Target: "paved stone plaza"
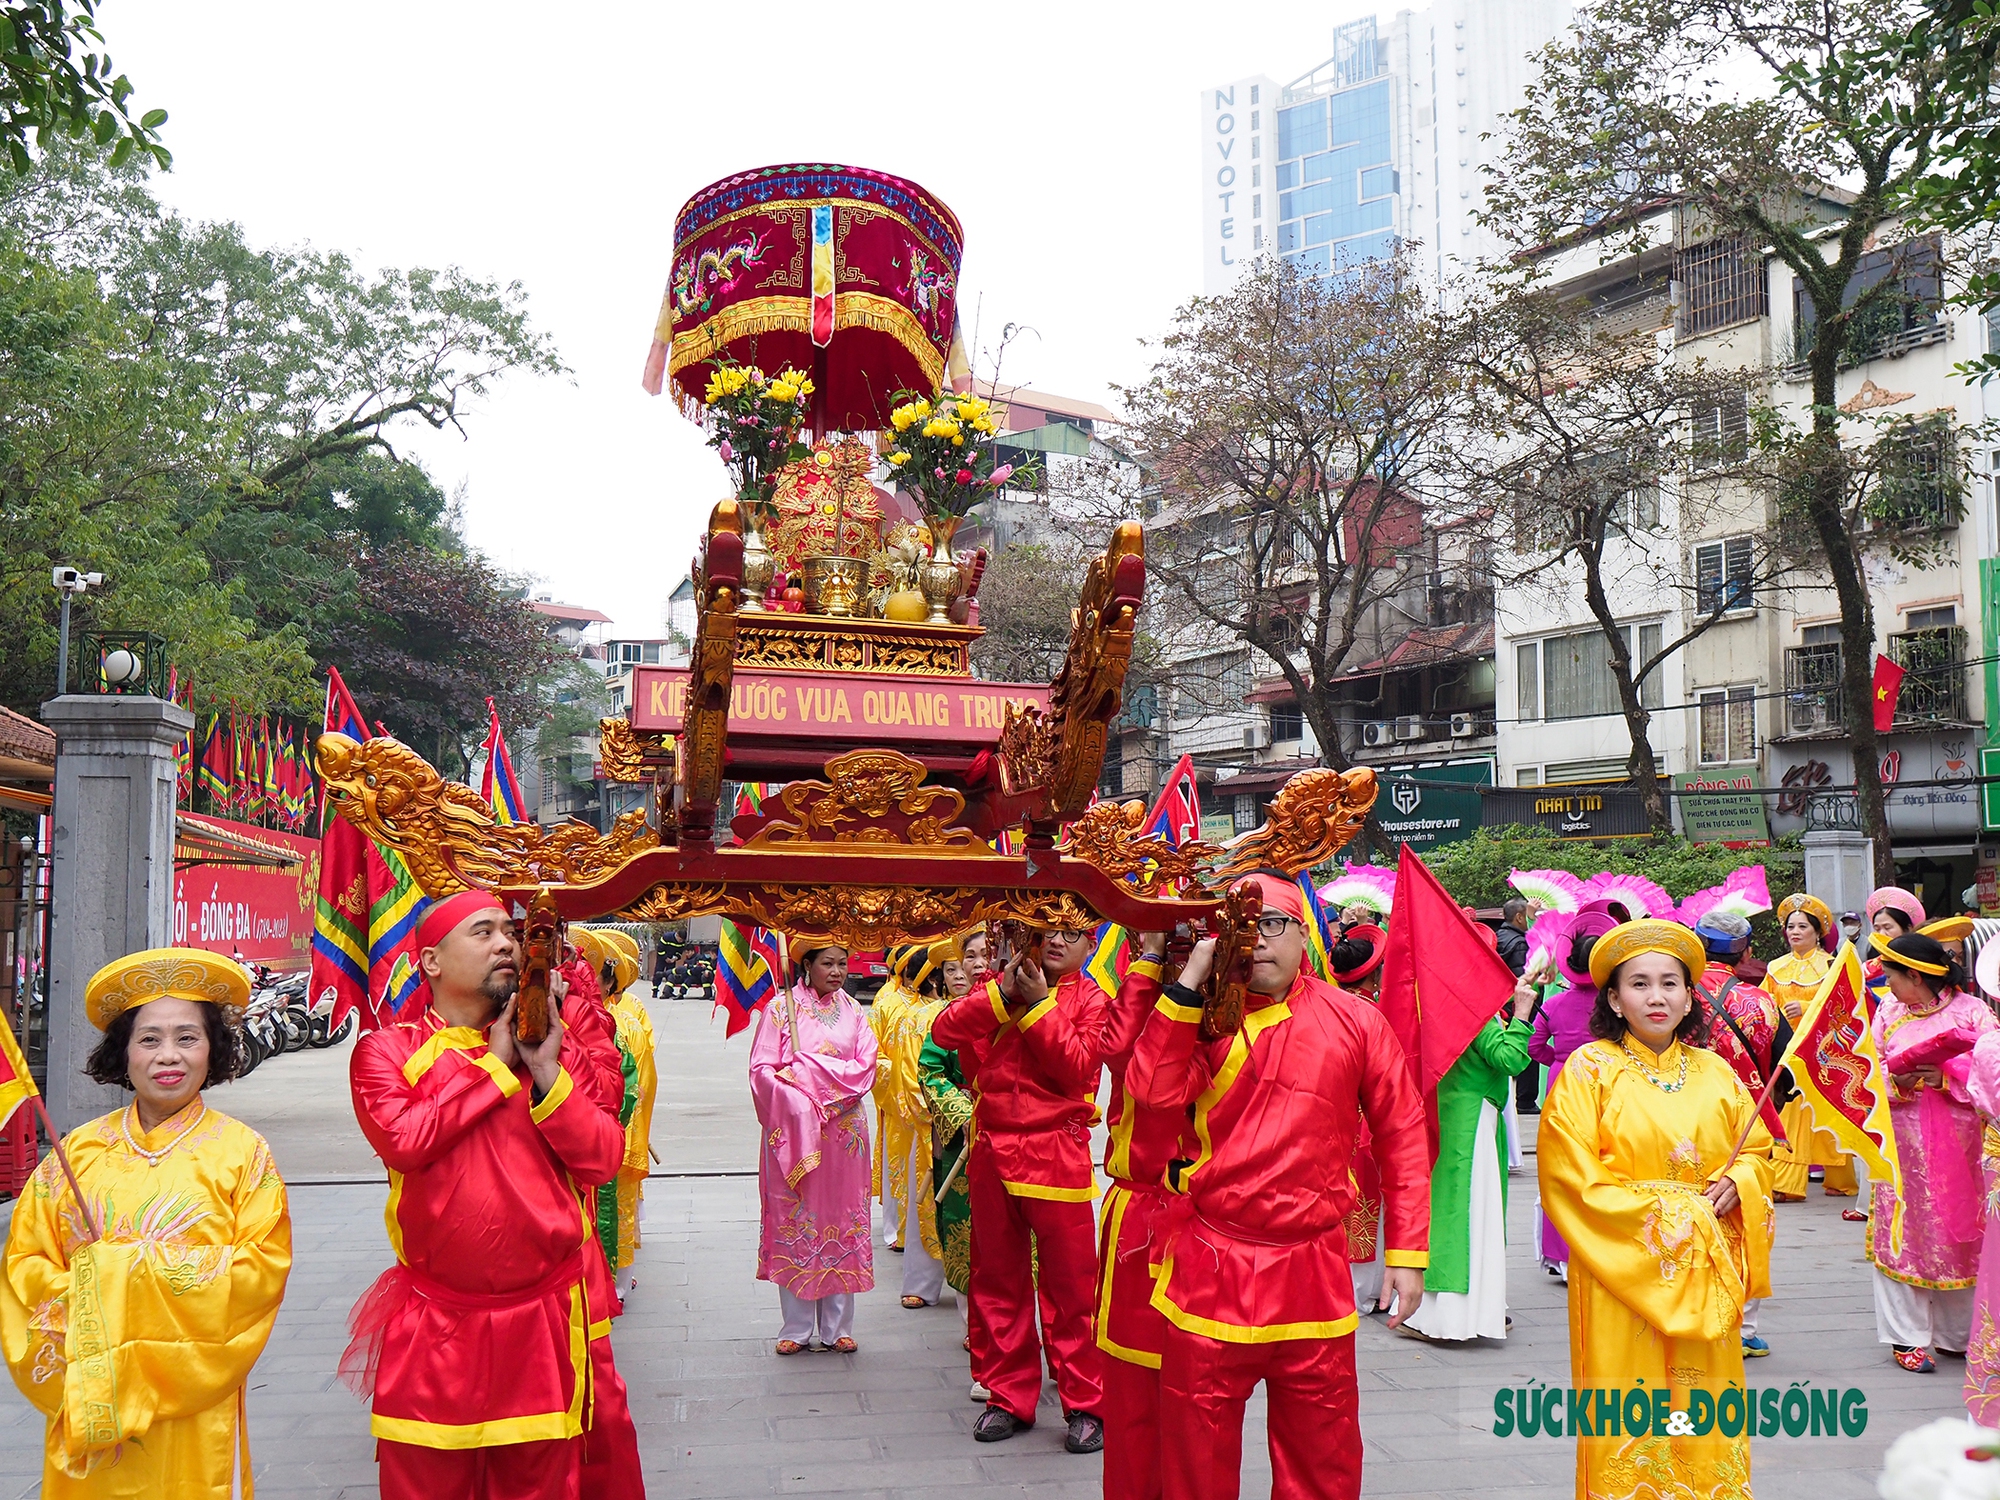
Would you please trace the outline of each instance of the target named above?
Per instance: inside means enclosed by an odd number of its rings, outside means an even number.
[[[655,1003],[662,1089],[652,1137],[662,1173],[648,1185],[638,1284],[614,1335],[655,1500],[825,1494],[860,1497],[1097,1496],[1100,1460],[1064,1454],[1059,1414],[1004,1445],[975,1446],[958,1317],[950,1305],[910,1313],[897,1304],[899,1257],[878,1253],[879,1288],[863,1298],[856,1325],[861,1354],[775,1357],[776,1292],[754,1280],[756,1134],[746,1089],[747,1035],[724,1044],[705,1000]],[[278,1059],[210,1100],[265,1132],[292,1190],[296,1261],[285,1305],[248,1395],[259,1497],[373,1497],[377,1491],[365,1410],[334,1378],[348,1307],[389,1259],[381,1218],[387,1187],[350,1114],[343,1050]],[[1515,1330],[1506,1344],[1445,1351],[1388,1332],[1378,1319],[1364,1321],[1357,1346],[1369,1495],[1479,1495],[1491,1500],[1561,1493],[1573,1480],[1568,1442],[1491,1436],[1495,1388],[1567,1381],[1564,1290],[1535,1269],[1526,1249],[1533,1197],[1531,1160],[1510,1201],[1510,1293]],[[1841,1500],[1872,1495],[1881,1452],[1897,1433],[1958,1408],[1958,1363],[1922,1378],[1895,1370],[1876,1341],[1858,1226],[1841,1222],[1837,1204],[1820,1199],[1781,1210],[1775,1297],[1762,1325],[1776,1352],[1749,1370],[1755,1385],[1861,1386],[1870,1420],[1862,1438],[1758,1439],[1754,1458],[1758,1500]],[[9,1388],[0,1427],[0,1497],[38,1495],[42,1418]],[[1244,1496],[1268,1494],[1259,1401],[1252,1406]]]

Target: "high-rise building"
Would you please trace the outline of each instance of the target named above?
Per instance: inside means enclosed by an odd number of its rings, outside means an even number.
[[[1203,291],[1222,292],[1242,266],[1263,253],[1285,254],[1303,269],[1320,272],[1385,256],[1399,239],[1421,243],[1421,258],[1439,278],[1500,248],[1474,221],[1483,200],[1481,167],[1498,143],[1485,139],[1523,99],[1535,52],[1569,25],[1569,0],[1441,0],[1425,12],[1399,11],[1384,35],[1372,16],[1335,30],[1331,57],[1285,86],[1260,74],[1202,91]]]

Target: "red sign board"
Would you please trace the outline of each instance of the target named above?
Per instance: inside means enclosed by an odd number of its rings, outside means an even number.
[[[805,738],[860,739],[883,742],[944,740],[982,744],[998,742],[1006,705],[1048,707],[1049,689],[1044,685],[984,682],[972,679],[804,672],[738,672],[733,675],[729,721],[732,732]],[[632,726],[640,732],[678,733],[682,727],[689,674],[685,669],[640,666],[634,672]]]
[[[219,819],[209,821],[269,844],[280,844],[297,852],[302,862],[296,870],[285,871],[217,863],[197,863],[175,870],[173,944],[240,956],[245,961],[288,972],[309,967],[320,862],[320,841]]]

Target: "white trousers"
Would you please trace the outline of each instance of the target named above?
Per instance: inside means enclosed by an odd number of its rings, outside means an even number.
[[[1758,1314],[1763,1298],[1751,1298],[1744,1301],[1741,1312],[1740,1327],[1742,1338],[1747,1339],[1755,1336],[1758,1324]]]
[[[1505,1131],[1507,1153],[1506,1157],[1507,1169],[1510,1174],[1518,1174],[1524,1166],[1524,1156],[1520,1138],[1519,1124],[1512,1084],[1510,1079],[1505,1105],[1501,1115]]]
[[[1385,1265],[1379,1250],[1376,1258],[1367,1262],[1350,1264],[1356,1309],[1364,1317],[1375,1311],[1384,1279]]]
[[[1878,1269],[1872,1274],[1878,1341],[1908,1347],[1932,1347],[1960,1354],[1967,1348],[1975,1288],[1941,1291],[1911,1286],[1886,1276]]]
[[[1489,1101],[1483,1101],[1472,1150],[1470,1178],[1468,1290],[1464,1293],[1427,1291],[1408,1325],[1430,1338],[1464,1341],[1475,1337],[1498,1339],[1506,1338],[1506,1251],[1501,1179],[1496,1164],[1501,1115]]]
[[[829,1345],[852,1333],[856,1300],[854,1293],[834,1293],[812,1300],[799,1297],[787,1288],[779,1287],[783,1324],[779,1337],[804,1344],[811,1341],[816,1333],[820,1342]]]

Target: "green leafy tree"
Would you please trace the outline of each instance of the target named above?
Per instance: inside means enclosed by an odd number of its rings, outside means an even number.
[[[1854,332],[1902,292],[1894,274],[1863,286],[1856,273],[1885,232],[1895,239],[1897,211],[1935,164],[1939,138],[1939,57],[1909,54],[1887,69],[1876,63],[1922,12],[1912,0],[1867,5],[1819,0],[1597,0],[1578,11],[1573,33],[1543,50],[1524,105],[1509,119],[1488,187],[1488,222],[1522,248],[1597,238],[1607,256],[1639,248],[1658,209],[1673,204],[1698,227],[1746,234],[1793,271],[1814,313],[1816,334],[1803,356],[1811,382],[1810,426],[1799,434],[1769,430],[1763,436],[1787,470],[1778,487],[1783,517],[1803,524],[1828,572],[1839,607],[1842,644],[1841,696],[1852,747],[1863,831],[1873,838],[1879,879],[1894,878],[1870,688],[1876,626],[1864,566],[1872,466],[1838,408],[1837,383]]]
[[[1995,87],[1995,59],[2000,56],[2000,7],[1991,0],[1929,0],[1902,31],[1890,31],[1874,66],[1878,75],[1894,77],[1915,69],[1935,70],[1934,106],[1939,120],[1929,168],[1913,176],[1908,206],[1918,224],[1948,231],[1956,237],[1964,259],[1964,279],[1956,299],[1993,319],[2000,311],[2000,94]],[[1987,380],[2000,373],[2000,338],[1960,367]]]
[[[46,580],[54,561],[105,572],[109,585],[84,601],[74,628],[146,627],[167,635],[202,704],[312,711],[322,690],[316,663],[365,657],[383,677],[383,715],[428,749],[456,744],[484,724],[484,696],[526,693],[543,665],[516,587],[464,549],[437,486],[394,445],[412,425],[458,429],[464,407],[506,374],[554,375],[563,369],[548,339],[529,324],[522,291],[451,269],[364,274],[338,253],[253,248],[236,225],[190,222],[159,205],[136,165],[114,167],[103,149],[56,141],[28,177],[0,179],[0,514],[10,541],[0,568],[0,699],[30,711],[52,688],[57,601]],[[429,700],[419,688],[441,651],[427,630],[455,615],[467,622],[474,651],[449,663],[472,678]],[[391,596],[428,578],[449,580],[428,626],[423,602],[401,606]]]
[[[6,164],[15,174],[26,175],[34,168],[27,145],[32,137],[44,150],[57,138],[88,139],[101,148],[109,148],[113,164],[122,165],[138,153],[167,169],[172,157],[156,134],[168,117],[165,109],[154,109],[135,119],[128,108],[134,86],[121,72],[116,74],[95,21],[96,0],[17,0],[0,6],[0,145],[4,145]]]

